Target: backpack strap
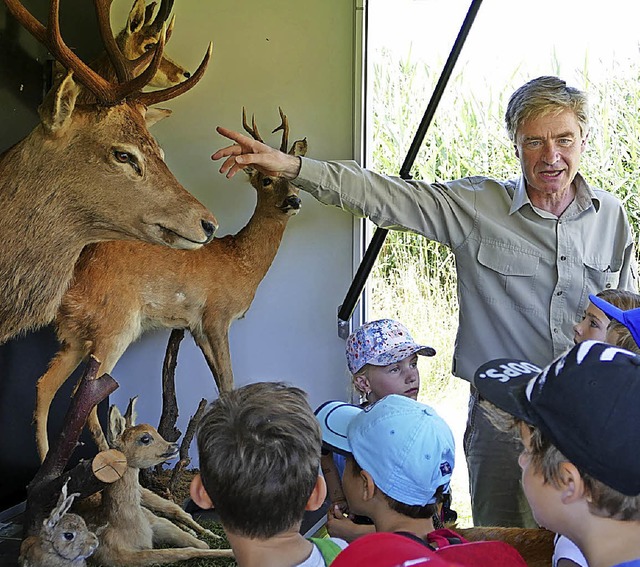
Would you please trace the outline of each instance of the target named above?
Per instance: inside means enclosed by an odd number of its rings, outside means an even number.
[[[307,539],[312,542],[319,550],[324,560],[326,566],[330,565],[336,557],[343,549],[334,541],[329,538],[318,538],[312,537]]]

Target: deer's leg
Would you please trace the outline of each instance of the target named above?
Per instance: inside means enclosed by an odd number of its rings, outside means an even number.
[[[234,386],[233,374],[229,347],[228,334],[229,326],[221,327],[213,324],[209,325],[205,323],[205,328],[203,333],[192,333],[195,341],[201,350],[211,370],[219,392],[223,392],[232,390]]]
[[[149,565],[163,565],[198,557],[203,558],[234,557],[231,549],[200,549],[192,547],[185,548],[163,549],[133,550],[134,549],[112,549],[107,553],[102,555],[108,560],[105,563],[113,567],[145,567]]]
[[[113,369],[130,344],[137,339],[141,332],[140,327],[132,320],[121,319],[113,316],[108,325],[105,321],[101,327],[100,332],[95,334],[94,348],[92,353],[98,360],[102,361],[99,374],[111,373]],[[94,407],[88,417],[87,426],[100,452],[109,449],[105,434],[98,418],[97,407]]]
[[[45,374],[38,380],[36,388],[36,405],[34,413],[34,421],[36,432],[36,440],[38,453],[41,461],[43,461],[49,449],[47,426],[49,409],[55,395],[63,383],[67,380],[83,359],[87,353],[78,343],[65,342],[60,350],[52,360]]]
[[[199,534],[217,538],[218,536],[195,521],[191,515],[184,510],[177,504],[167,499],[162,497],[146,488],[141,488],[141,504],[150,511],[170,519],[172,521],[185,526],[193,530]]]
[[[206,542],[200,540],[178,527],[169,520],[155,515],[148,508],[142,508],[153,533],[153,546],[166,545],[183,548],[188,547],[195,547],[199,549],[208,549],[209,547]]]

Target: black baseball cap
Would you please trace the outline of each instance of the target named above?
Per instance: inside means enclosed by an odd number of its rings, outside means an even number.
[[[504,359],[495,360],[482,365],[475,374],[475,386],[482,397],[509,414],[538,428],[572,463],[591,476],[624,495],[635,496],[640,494],[640,356],[621,348],[596,341],[586,341],[577,345],[542,370],[527,361]]]

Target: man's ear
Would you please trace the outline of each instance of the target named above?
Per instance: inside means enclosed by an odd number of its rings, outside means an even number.
[[[205,489],[200,474],[196,474],[190,484],[190,495],[192,500],[202,509],[210,509],[214,508],[212,501]]]
[[[315,485],[305,507],[305,510],[312,511],[318,510],[323,504],[326,499],[327,493],[327,488],[325,480],[322,475],[318,475]]]
[[[585,136],[582,138],[581,143],[581,152],[584,152],[585,148],[586,150],[586,146],[590,133],[591,132],[587,132]]]

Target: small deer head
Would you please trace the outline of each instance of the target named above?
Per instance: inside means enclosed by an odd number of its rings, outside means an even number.
[[[124,56],[129,60],[135,60],[149,51],[153,50],[159,42],[163,27],[173,7],[173,0],[163,0],[154,19],[154,13],[157,2],[152,2],[147,6],[144,0],[134,0],[125,28],[118,35],[116,40]],[[164,88],[174,85],[190,77],[192,74],[164,54],[157,72],[148,84],[148,86]],[[166,32],[167,42],[171,34],[175,21],[175,15],[169,22]]]
[[[258,201],[267,201],[284,214],[290,216],[297,214],[301,207],[301,201],[298,195],[300,190],[284,178],[265,175],[249,165],[244,170],[249,176],[250,184],[258,191]],[[287,151],[289,130],[288,119],[280,107],[281,124],[272,131],[272,134],[282,129],[282,137],[280,150],[296,156],[305,156],[307,149],[307,143],[306,138],[295,141]],[[243,127],[254,139],[263,142],[257,127],[254,116],[252,116],[252,125],[248,126],[245,109],[243,106]]]
[[[67,482],[63,487],[57,504],[47,519],[44,520],[40,536],[45,547],[51,546],[56,554],[65,561],[58,565],[75,564],[84,564],[83,560],[90,556],[98,546],[98,537],[88,529],[84,520],[79,516],[68,512],[74,500],[79,494],[75,493],[67,496]]]
[[[137,469],[146,468],[160,464],[175,457],[178,453],[178,444],[166,441],[155,428],[147,424],[135,425],[135,405],[137,397],[130,400],[127,410],[124,417],[115,405],[111,406],[109,412],[109,426],[107,432],[107,440],[111,448],[120,450],[126,456],[129,467]]]

